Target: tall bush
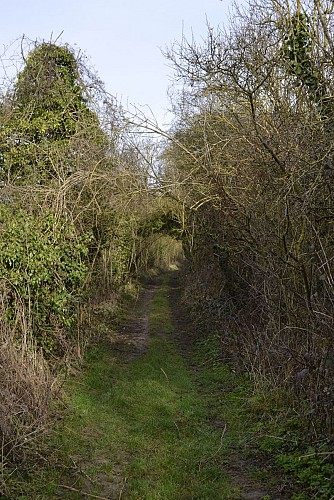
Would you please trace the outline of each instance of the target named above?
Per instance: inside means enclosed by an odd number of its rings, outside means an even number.
[[[0,204],[0,274],[7,287],[11,292],[6,295],[7,320],[14,321],[19,305],[17,297],[23,302],[26,311],[29,315],[27,321],[36,341],[46,353],[65,347],[65,341],[75,320],[76,311],[83,292],[83,284],[88,272],[88,264],[87,257],[88,251],[89,235],[78,235],[74,226],[64,217],[56,219],[54,215],[46,211],[37,214],[21,209],[16,209],[10,205]]]

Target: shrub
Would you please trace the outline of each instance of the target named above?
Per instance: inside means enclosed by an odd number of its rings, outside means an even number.
[[[0,210],[0,273],[10,291],[6,299],[6,315],[9,322],[14,322],[18,307],[17,296],[22,301],[28,313],[28,323],[35,339],[45,352],[50,352],[59,348],[75,320],[76,305],[80,299],[83,291],[83,283],[88,271],[88,264],[86,259],[89,239],[87,235],[78,236],[73,225],[64,218],[57,219],[54,215],[46,211],[37,215],[22,209],[16,209],[11,206],[1,205]]]

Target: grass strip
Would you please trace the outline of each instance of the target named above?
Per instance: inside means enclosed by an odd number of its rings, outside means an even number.
[[[223,433],[213,428],[208,418],[205,402],[197,392],[191,372],[174,345],[171,334],[173,330],[167,295],[168,288],[166,282],[151,301],[149,314],[151,338],[149,348],[146,353],[127,362],[119,358],[108,345],[100,345],[90,350],[82,380],[74,378],[68,386],[68,414],[53,436],[55,456],[53,469],[42,468],[19,498],[31,498],[32,490],[34,499],[67,497],[72,500],[94,495],[107,498],[140,499],[229,499],[238,498],[237,490],[229,485],[224,470],[224,456],[222,450]]]

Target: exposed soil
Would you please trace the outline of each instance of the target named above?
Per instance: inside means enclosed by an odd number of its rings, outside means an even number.
[[[126,319],[109,338],[112,350],[116,355],[120,355],[123,361],[129,361],[134,358],[145,353],[148,348],[148,343],[150,334],[149,329],[149,305],[155,294],[160,287],[161,283],[157,277],[146,281],[142,288],[137,300],[129,312]]]

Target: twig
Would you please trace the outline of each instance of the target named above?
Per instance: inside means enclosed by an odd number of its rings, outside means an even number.
[[[119,494],[118,500],[121,500],[123,492],[125,488],[127,482],[127,478],[125,478],[123,483],[122,488]]]
[[[69,456],[73,464],[75,469],[81,474],[87,478],[92,484],[96,484],[96,482],[87,474],[83,471],[81,467],[77,464],[73,458],[74,457]]]
[[[206,360],[199,364],[199,366],[202,366],[208,364],[212,362],[213,363],[219,361],[224,361],[224,359],[220,356],[215,356],[213,357],[212,357]]]
[[[314,452],[309,454],[303,455],[299,457],[299,460],[303,458],[305,458],[317,455],[334,455],[334,451],[328,451],[326,452]]]
[[[180,434],[180,429],[177,423],[175,421],[173,422],[179,434]]]
[[[223,439],[227,429],[227,424],[225,424],[221,437],[221,440],[219,448],[217,449],[215,453],[214,453],[210,456],[208,458],[200,460],[198,468],[199,472],[201,469],[202,465],[208,462],[214,458],[220,451],[222,449],[223,443]]]
[[[168,377],[165,371],[161,368],[160,369],[166,378],[168,384],[170,385],[170,382]]]
[[[64,485],[59,485],[59,487],[75,492],[79,493],[84,496],[101,500],[108,500],[108,497],[103,497],[87,493],[82,491],[75,488]]]

